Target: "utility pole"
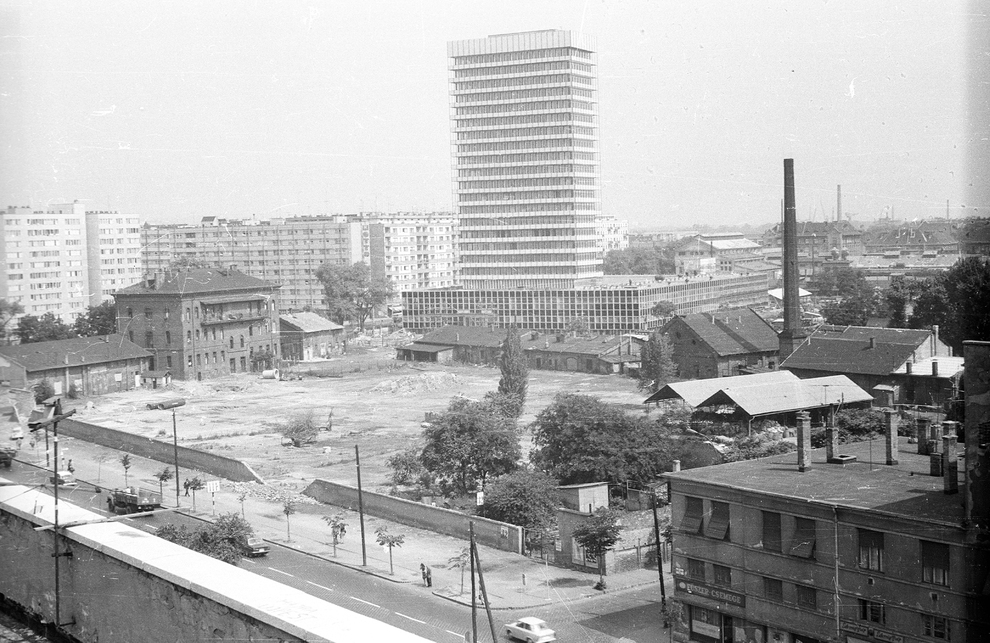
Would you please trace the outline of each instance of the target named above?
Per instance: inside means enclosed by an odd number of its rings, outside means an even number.
[[[495,629],[495,626],[487,593],[479,553],[476,545],[473,549],[473,554],[477,568],[479,584],[485,606],[487,616],[493,641],[497,641],[498,639]]]
[[[173,444],[174,456],[175,478],[176,507],[179,507],[180,501],[180,492],[179,481],[180,477],[179,470],[179,464],[177,442],[177,437],[176,414],[174,407],[172,410],[173,428]]]
[[[367,567],[365,537],[365,528],[363,506],[363,500],[361,480],[361,475],[359,449],[358,445],[355,445],[356,462],[357,472],[358,498],[360,523],[362,556],[362,565]]]
[[[477,623],[477,593],[475,581],[475,550],[474,529],[473,522],[469,520],[470,556],[471,588],[471,611],[472,633],[472,643],[476,643],[478,638]]]
[[[654,489],[651,496],[652,498],[652,509],[654,526],[658,571],[661,593],[661,606],[664,617],[664,627],[669,627],[669,619],[667,615],[666,608],[667,604],[663,573],[663,558],[661,548],[660,533],[658,515],[658,505],[657,494]]]

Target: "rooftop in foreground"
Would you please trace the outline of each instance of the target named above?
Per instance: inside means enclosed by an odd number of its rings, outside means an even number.
[[[900,437],[896,465],[885,465],[885,439],[839,445],[838,453],[857,456],[857,461],[844,464],[827,464],[825,448],[810,451],[811,468],[801,473],[797,468],[797,451],[782,455],[693,469],[667,474],[673,480],[728,487],[739,490],[801,499],[811,502],[850,508],[864,509],[910,519],[940,522],[958,526],[963,519],[962,464],[958,467],[960,487],[959,494],[945,495],[943,477],[930,475],[930,457],[917,454],[917,446]]]

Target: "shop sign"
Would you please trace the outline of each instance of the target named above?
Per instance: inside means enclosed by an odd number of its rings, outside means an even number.
[[[841,631],[849,632],[858,635],[871,637],[876,640],[886,643],[904,643],[903,636],[874,628],[864,624],[845,621],[841,621],[840,626]]]
[[[675,578],[675,586],[678,592],[682,592],[707,598],[723,602],[736,607],[745,608],[745,595],[719,588],[710,586],[682,578]]]

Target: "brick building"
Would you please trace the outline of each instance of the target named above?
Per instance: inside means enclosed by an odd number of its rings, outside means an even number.
[[[278,286],[233,270],[198,269],[178,272],[161,272],[116,293],[118,328],[129,340],[142,346],[152,354],[151,370],[169,370],[176,379],[200,379],[273,367],[279,358],[279,333]]]
[[[683,378],[707,378],[739,375],[752,370],[775,369],[778,363],[779,344],[777,334],[770,324],[750,309],[700,313],[674,317],[664,325],[660,332],[667,335],[673,348],[673,359],[677,366],[679,376]]]

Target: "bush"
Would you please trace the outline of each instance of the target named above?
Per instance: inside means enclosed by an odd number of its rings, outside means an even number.
[[[34,393],[35,401],[38,405],[55,395],[54,387],[51,381],[45,378],[34,385],[33,389]]]
[[[79,396],[79,391],[75,383],[71,383],[69,387],[67,393],[67,397],[71,399],[77,399]]]

